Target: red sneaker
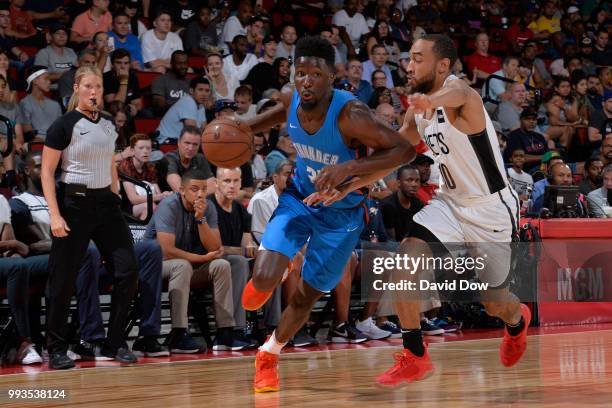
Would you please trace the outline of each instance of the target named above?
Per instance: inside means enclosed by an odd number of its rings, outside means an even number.
[[[427,346],[425,346],[425,354],[421,357],[416,356],[406,349],[403,349],[402,353],[395,353],[394,357],[396,361],[395,365],[385,372],[376,378],[377,384],[384,387],[396,387],[409,384],[409,383],[426,379],[433,374],[434,370],[428,351]]]
[[[252,311],[258,310],[260,308],[266,303],[273,293],[272,291],[266,292],[255,289],[251,279],[247,283],[244,289],[242,296],[242,303],[245,310]]]
[[[527,332],[531,319],[531,311],[525,304],[521,304],[520,307],[522,316],[525,324],[522,332],[516,336],[511,336],[508,332],[506,326],[504,329],[504,335],[503,340],[500,346],[500,359],[503,365],[507,367],[510,367],[517,363],[525,352],[527,343]]]
[[[265,351],[260,351],[256,354],[255,367],[256,369],[254,381],[254,391],[258,393],[279,391],[280,385],[278,371],[278,362],[279,356]]]

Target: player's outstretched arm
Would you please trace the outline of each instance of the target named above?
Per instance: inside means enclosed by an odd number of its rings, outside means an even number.
[[[278,103],[269,110],[248,120],[244,121],[251,129],[253,133],[258,133],[267,131],[271,128],[286,121],[294,90],[294,85],[288,84],[281,89],[281,98],[280,103]]]
[[[366,157],[345,162],[340,164],[328,166],[323,169],[315,181],[315,188],[319,191],[332,189],[345,181],[350,177],[358,176],[362,178],[386,170],[391,171],[402,164],[412,161],[416,153],[410,142],[402,137],[398,132],[378,121],[374,116],[368,106],[358,101],[352,101],[345,106],[338,119],[338,126],[347,146],[355,149],[363,146],[374,149],[374,153]]]

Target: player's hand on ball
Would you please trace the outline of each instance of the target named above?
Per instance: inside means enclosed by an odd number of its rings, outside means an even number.
[[[427,95],[420,93],[416,93],[409,96],[408,97],[409,104],[414,113],[422,114],[429,109],[433,108],[432,107],[429,97]]]

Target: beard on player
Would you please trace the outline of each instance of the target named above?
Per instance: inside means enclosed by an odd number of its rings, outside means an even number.
[[[412,79],[415,84],[413,87],[413,92],[421,93],[426,94],[432,91],[435,85],[436,73],[435,68],[433,68],[424,78],[418,79],[414,75]]]

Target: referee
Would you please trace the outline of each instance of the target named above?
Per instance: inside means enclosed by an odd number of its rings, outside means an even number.
[[[67,356],[67,317],[76,277],[90,241],[94,241],[106,263],[107,269],[114,272],[114,279],[108,335],[102,349],[103,355],[124,363],[133,363],[138,360],[126,345],[124,331],[128,313],[137,283],[137,262],[134,255],[131,233],[120,211],[120,199],[118,195],[118,180],[113,158],[117,134],[111,119],[100,115],[98,108],[103,96],[103,80],[100,71],[96,67],[83,66],[76,71],[73,93],[68,106],[68,112],[54,122],[48,130],[43,151],[41,171],[43,192],[49,206],[52,237],[52,246],[49,261],[47,335],[50,360],[49,367],[53,369],[65,369],[74,367],[74,361]],[[54,174],[61,157],[61,178],[56,190]]]

